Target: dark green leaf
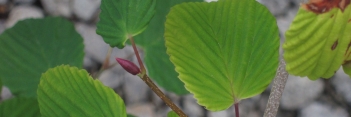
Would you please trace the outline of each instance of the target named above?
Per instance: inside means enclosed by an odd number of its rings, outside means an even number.
[[[136,116],[129,114],[127,114],[127,117],[136,117]]]
[[[164,38],[164,24],[166,19],[166,15],[168,14],[171,7],[177,4],[184,2],[199,1],[204,1],[202,0],[157,0],[156,9],[157,12],[151,21],[148,27],[144,32],[139,35],[135,37],[136,44],[140,46],[144,50],[145,56],[144,60],[150,77],[155,80],[157,84],[161,86],[167,90],[173,92],[177,94],[188,94],[188,91],[184,88],[184,84],[178,78],[178,73],[175,72],[175,66],[170,62],[169,57],[166,53],[166,50]]]
[[[82,67],[84,53],[83,48],[84,50],[83,39],[75,30],[73,24],[62,18],[52,17],[41,19],[30,19],[18,22],[15,26],[7,30],[0,35],[0,57],[1,55],[0,64],[0,77],[4,85],[8,87],[15,96],[36,97],[36,91],[39,81],[40,75],[49,68],[64,64],[69,64],[73,66]]]
[[[103,37],[104,41],[112,47],[124,48],[125,43],[130,36],[135,36],[139,34],[146,29],[149,22],[154,15],[155,11],[156,0],[101,0],[101,7],[100,20],[97,25],[97,33]]]
[[[6,100],[0,104],[0,117],[40,117],[40,112],[37,100],[34,98],[20,98],[16,97],[8,100]]]

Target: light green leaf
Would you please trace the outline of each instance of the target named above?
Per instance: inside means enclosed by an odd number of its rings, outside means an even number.
[[[43,116],[52,117],[127,117],[126,112],[125,106],[123,100],[110,88],[103,85],[99,80],[95,80],[84,70],[80,70],[75,67],[70,67],[66,65],[62,65],[57,67],[50,69],[43,74],[41,78],[37,93],[38,93],[38,100],[41,113]]]
[[[279,33],[274,16],[269,12],[267,8],[254,0],[222,0],[222,1],[207,3],[201,2],[179,4],[173,7],[167,17],[166,24],[165,35],[167,51],[173,64],[176,66],[176,70],[179,74],[180,80],[184,82],[186,89],[193,93],[199,104],[204,106],[211,111],[217,111],[226,109],[243,99],[254,96],[264,91],[274,77],[278,66]]]
[[[179,117],[178,114],[173,111],[169,111],[171,112],[168,112],[167,117]]]
[[[351,33],[351,7],[346,7],[346,9],[342,10],[338,8],[330,8],[319,7],[315,6],[312,11],[308,10],[308,6],[313,5],[308,3],[309,4],[302,4],[302,5],[289,29],[285,34],[286,40],[283,46],[284,52],[284,58],[287,64],[286,67],[287,70],[290,74],[298,76],[307,76],[310,80],[315,80],[321,77],[324,78],[329,78],[333,76],[336,70],[338,70],[342,64],[346,65],[344,67],[345,72],[351,72],[350,66],[347,66],[346,64],[351,60],[350,54],[351,38],[350,31]]]
[[[101,35],[106,43],[107,43],[112,47],[124,48],[125,43],[130,36],[135,36],[139,34],[146,29],[148,24],[153,16],[155,11],[156,0],[101,0],[101,6],[100,20],[97,25],[97,31],[96,29],[97,34]]]
[[[15,26],[7,30],[0,35],[0,57],[1,55],[0,64],[0,77],[4,85],[8,87],[14,95],[26,97],[36,97],[36,91],[39,81],[40,75],[49,68],[64,64],[69,64],[81,68],[83,63],[84,51],[83,39],[75,30],[73,24],[62,18],[52,17],[41,19],[30,19],[18,22]]]
[[[144,32],[139,35],[135,37],[135,43],[140,46],[143,50],[145,54],[144,60],[147,68],[149,76],[160,86],[164,88],[165,90],[173,92],[180,95],[186,94],[190,93],[184,88],[184,84],[178,78],[178,72],[177,74],[174,69],[176,67],[170,62],[169,57],[166,53],[166,50],[164,38],[164,25],[166,18],[166,16],[169,12],[171,7],[175,5],[180,3],[185,2],[204,1],[202,0],[157,0],[156,9],[157,12],[151,21],[148,27]]]
[[[41,117],[40,112],[37,100],[33,98],[20,98],[16,97],[8,100],[6,100],[0,104],[0,117]]]

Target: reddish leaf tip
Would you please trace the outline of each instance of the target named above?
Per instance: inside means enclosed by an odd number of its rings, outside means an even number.
[[[116,58],[116,61],[128,72],[134,75],[136,75],[140,73],[140,71],[139,67],[135,65],[135,64],[130,61],[120,58]]]
[[[343,13],[345,9],[350,3],[350,0],[309,0],[309,2],[305,4],[303,4],[303,8],[309,11],[311,11],[317,14],[321,14],[329,11],[334,8],[338,8],[342,10]]]

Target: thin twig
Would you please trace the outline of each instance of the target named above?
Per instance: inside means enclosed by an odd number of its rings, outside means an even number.
[[[144,76],[139,76],[158,96],[165,102],[167,106],[168,106],[176,113],[181,117],[187,117],[187,115],[178,107],[167,97],[166,96],[152,81],[145,73]]]
[[[176,113],[181,117],[187,117],[187,115],[178,107],[168,98],[166,96],[152,81],[146,73],[146,70],[139,55],[139,54],[133,39],[131,35],[129,38],[133,47],[133,49],[135,53],[140,67],[141,73],[137,75],[156,93],[164,102],[165,102],[167,106],[168,106]]]
[[[111,67],[108,65],[110,64],[109,60],[112,52],[113,50],[113,48],[111,47],[109,48],[104,61],[101,67],[97,73],[93,76],[94,79],[98,79],[101,73],[105,70]]]
[[[111,46],[108,50],[108,52],[107,52],[105,60],[101,68],[104,70],[108,68],[109,67],[109,63],[111,62],[109,62],[111,54],[112,54],[113,49]]]
[[[275,117],[277,113],[279,107],[280,99],[282,95],[283,91],[285,87],[286,82],[288,78],[288,74],[285,68],[286,64],[283,58],[281,58],[277,74],[273,82],[273,84],[269,98],[267,105],[265,110],[264,117]]]

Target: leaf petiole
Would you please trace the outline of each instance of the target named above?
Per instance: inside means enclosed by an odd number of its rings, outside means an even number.
[[[141,74],[145,74],[146,72],[146,70],[143,64],[137,49],[132,36],[129,36],[130,41],[131,43],[136,56],[141,70]]]
[[[234,117],[239,117],[239,105],[238,104],[240,103],[235,103],[234,106],[235,110],[235,114],[236,116]]]

